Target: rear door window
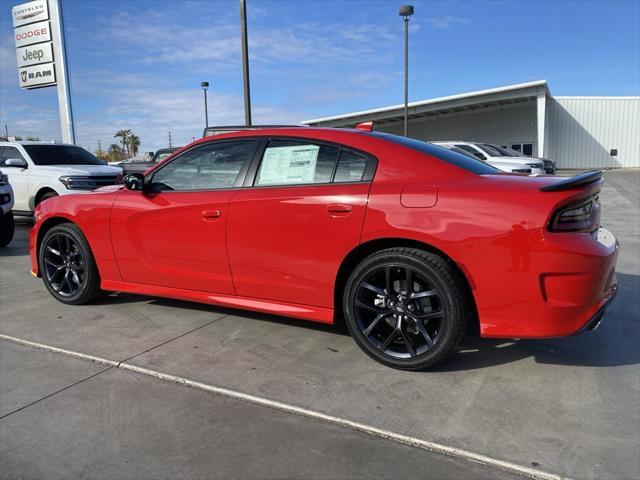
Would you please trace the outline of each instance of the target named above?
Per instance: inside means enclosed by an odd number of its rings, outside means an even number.
[[[343,150],[340,156],[334,179],[334,183],[351,182],[358,182],[362,181],[367,165],[367,158],[361,154],[347,150]]]
[[[255,182],[255,186],[286,185],[315,184],[330,183],[340,151],[337,147],[303,141],[291,140],[271,140],[265,148]]]

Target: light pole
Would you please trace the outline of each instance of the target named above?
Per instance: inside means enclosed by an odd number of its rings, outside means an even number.
[[[246,0],[240,0],[241,39],[242,53],[243,77],[244,102],[245,112],[245,126],[252,126],[251,111],[250,89],[249,68],[248,46],[247,31]]]
[[[205,127],[208,127],[208,109],[207,94],[207,90],[209,86],[209,82],[204,81],[200,83],[204,93],[205,119]]]
[[[414,7],[410,5],[400,7],[399,11],[399,15],[403,17],[404,23],[404,96],[404,136],[408,137],[408,32],[410,15],[411,17],[414,12]]]

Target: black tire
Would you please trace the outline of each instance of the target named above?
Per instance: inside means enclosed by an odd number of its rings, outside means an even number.
[[[75,224],[65,223],[54,226],[46,232],[40,246],[38,257],[39,269],[46,287],[53,296],[62,303],[71,304],[83,304],[93,300],[100,294],[100,278],[93,254],[84,234]]]
[[[459,272],[440,256],[419,249],[399,247],[382,250],[371,255],[358,264],[347,281],[343,305],[347,327],[356,344],[373,359],[392,368],[407,370],[421,370],[443,361],[458,345],[466,329],[472,310],[467,290]]]
[[[58,195],[57,193],[53,191],[49,191],[49,192],[44,193],[38,200],[36,203],[36,206],[45,200],[55,197],[59,196]]]
[[[13,214],[11,211],[6,214],[2,215],[0,219],[0,247],[4,247],[9,244],[12,240],[14,235],[15,226]]]

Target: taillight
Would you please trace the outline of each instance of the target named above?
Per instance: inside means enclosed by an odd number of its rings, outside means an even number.
[[[560,208],[555,212],[549,226],[549,230],[566,232],[570,231],[577,232],[587,232],[592,231],[599,227],[600,219],[600,204],[598,196],[593,196],[586,199],[571,203]]]

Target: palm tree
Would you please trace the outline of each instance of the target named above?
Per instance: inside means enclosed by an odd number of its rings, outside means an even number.
[[[132,133],[130,129],[121,129],[114,134],[114,138],[120,138],[120,139],[122,146],[122,153],[124,156],[125,148],[126,146],[127,156],[129,156],[128,138]]]
[[[131,150],[133,156],[137,156],[141,142],[139,137],[132,133],[129,135],[128,142],[128,146]]]
[[[115,144],[111,144],[108,148],[108,152],[107,154],[110,161],[114,161],[119,159],[118,158],[121,154],[121,150],[119,145],[114,143]]]

